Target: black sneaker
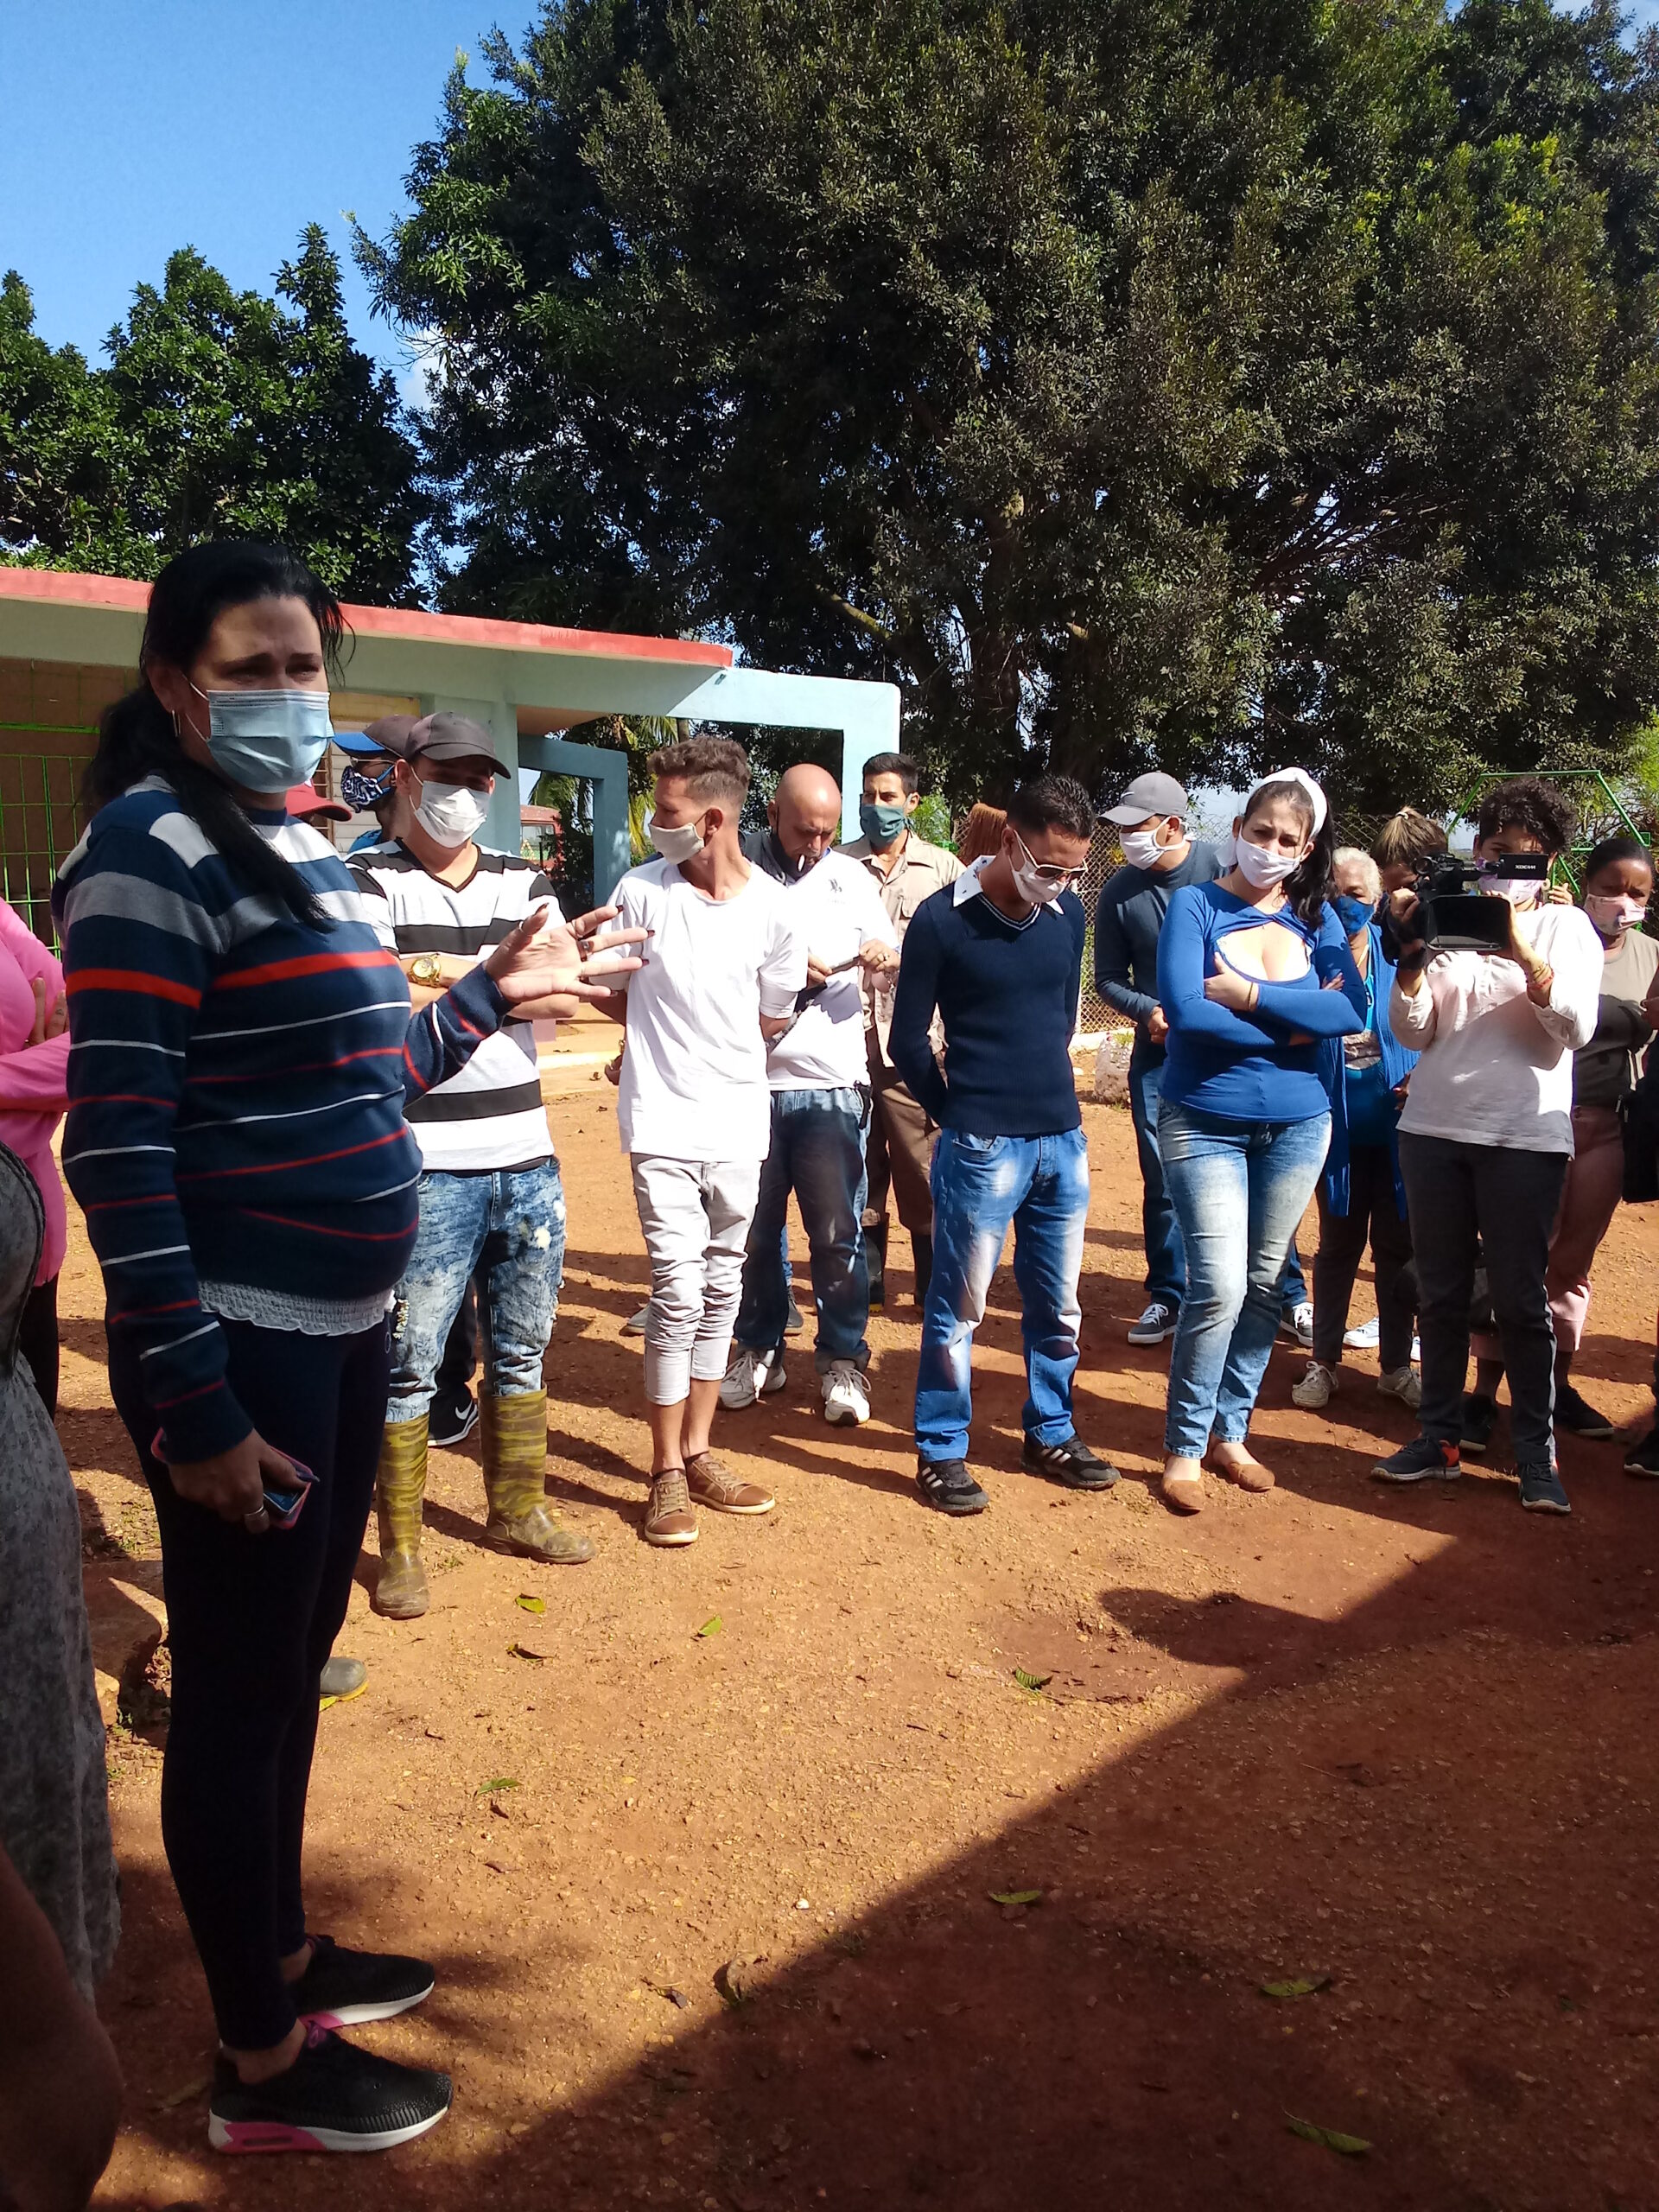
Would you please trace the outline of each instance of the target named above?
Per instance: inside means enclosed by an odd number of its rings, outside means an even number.
[[[1572,1508],[1555,1467],[1547,1463],[1520,1465],[1517,1470],[1523,1510],[1563,1516],[1570,1515]]]
[[[289,1989],[299,2017],[329,2030],[393,2018],[423,2001],[435,1986],[432,1967],[412,1958],[356,1951],[340,1947],[329,1936],[313,1936],[314,1955],[305,1972]]]
[[[1615,1433],[1614,1424],[1589,1404],[1572,1385],[1561,1384],[1555,1392],[1554,1424],[1557,1428],[1586,1439],[1609,1439]]]
[[[1452,1481],[1459,1478],[1461,1472],[1459,1446],[1454,1443],[1419,1436],[1394,1454],[1375,1464],[1371,1471],[1374,1478],[1397,1484],[1411,1484],[1428,1481]]]
[[[1625,1471],[1632,1476],[1659,1479],[1659,1426],[1649,1430],[1645,1436],[1628,1448],[1624,1463]]]
[[[989,1503],[988,1495],[973,1478],[964,1459],[934,1463],[918,1462],[917,1479],[925,1500],[938,1510],[954,1516],[973,1516],[983,1511]]]
[[[1467,1393],[1462,1397],[1459,1421],[1461,1448],[1477,1455],[1485,1453],[1498,1418],[1498,1408],[1495,1399],[1480,1393]]]
[[[1119,1480],[1119,1471],[1115,1465],[1098,1458],[1076,1434],[1054,1446],[1041,1446],[1027,1433],[1023,1444],[1022,1465],[1075,1490],[1096,1491],[1109,1489]]]
[[[379,2151],[392,2148],[425,2133],[448,2113],[453,2100],[452,2081],[447,2073],[410,2068],[360,2050],[314,2023],[292,2067],[261,2084],[244,2085],[228,2057],[218,2058],[209,2106],[209,2141],[213,2149],[231,2152]]]
[[[435,1395],[429,1408],[429,1443],[435,1447],[448,1447],[460,1444],[479,1423],[479,1408],[468,1386],[461,1383],[449,1391]]]

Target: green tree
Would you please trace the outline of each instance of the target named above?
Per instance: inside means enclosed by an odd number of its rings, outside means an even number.
[[[34,329],[31,296],[15,271],[0,288],[0,558],[149,577],[173,554],[199,537],[243,535],[281,539],[302,555],[333,587],[360,597],[406,601],[414,595],[418,537],[430,508],[418,450],[391,378],[352,343],[342,310],[339,264],[321,229],[312,226],[276,279],[276,297],[236,290],[193,250],[171,256],[161,289],[140,284],[126,319],[109,334],[106,365],[92,367],[74,347],[51,349]]]
[[[956,801],[1052,762],[1096,783],[1149,760],[1221,782],[1292,756],[1336,776],[1357,804],[1446,801],[1478,760],[1619,756],[1659,696],[1656,586],[1659,198],[1654,41],[1627,52],[1608,0],[1570,19],[1533,0],[547,0],[524,43],[487,42],[488,85],[452,77],[441,136],[416,152],[408,220],[359,251],[385,310],[435,347],[429,454],[455,491],[447,604],[539,619],[712,632],[772,664],[895,678],[906,690],[908,734]]]

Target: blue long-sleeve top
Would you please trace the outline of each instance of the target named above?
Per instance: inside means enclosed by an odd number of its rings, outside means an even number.
[[[1406,1197],[1399,1165],[1397,1127],[1400,1109],[1393,1094],[1415,1065],[1419,1054],[1400,1044],[1393,1031],[1389,1003],[1396,968],[1384,957],[1382,929],[1374,922],[1369,926],[1369,969],[1363,982],[1369,983],[1374,1027],[1379,1048],[1378,1078],[1387,1100],[1388,1143],[1393,1168],[1396,1203],[1402,1219],[1406,1213]],[[1324,1039],[1320,1049],[1321,1072],[1332,1108],[1332,1135],[1322,1180],[1326,1199],[1332,1213],[1345,1217],[1351,1204],[1351,1156],[1354,1138],[1350,1122],[1351,1085],[1341,1038]]]
[[[1317,930],[1305,923],[1287,906],[1268,915],[1214,882],[1187,886],[1173,894],[1159,944],[1159,999],[1170,1027],[1161,1095],[1167,1100],[1230,1121],[1285,1122],[1310,1119],[1328,1110],[1329,1101],[1319,1068],[1320,1040],[1363,1029],[1368,1018],[1366,993],[1339,923],[1328,906]],[[1259,999],[1249,1015],[1241,1015],[1205,997],[1205,982],[1231,963],[1223,950],[1230,934],[1265,925],[1287,928],[1306,946],[1310,965],[1302,976],[1274,983],[1255,976]],[[1323,987],[1334,977],[1342,988],[1328,991]]]

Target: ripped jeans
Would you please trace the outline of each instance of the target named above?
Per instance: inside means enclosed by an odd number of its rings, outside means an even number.
[[[971,1349],[1009,1224],[1014,1227],[1014,1272],[1021,1299],[1021,1322],[1028,1391],[1022,1418],[1027,1433],[1045,1446],[1064,1441],[1074,1433],[1071,1384],[1078,1360],[1080,1313],[1077,1293],[1089,1198],[1087,1144],[1081,1128],[1039,1137],[982,1137],[946,1128],[940,1133],[931,1176],[935,1222],[933,1271],[924,1315],[917,1384],[915,1424],[918,1458],[926,1464],[967,1458],[971,1414]]]
[[[419,1182],[420,1219],[416,1245],[395,1300],[388,1426],[412,1421],[427,1414],[449,1331],[471,1279],[476,1277],[484,1364],[483,1388],[496,1398],[532,1394],[543,1389],[543,1363],[556,1311],[566,1240],[565,1202],[556,1160],[517,1169],[424,1173]]]

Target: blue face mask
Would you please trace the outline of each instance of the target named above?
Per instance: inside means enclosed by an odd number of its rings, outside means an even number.
[[[1329,902],[1336,912],[1345,934],[1351,938],[1372,920],[1375,911],[1370,903],[1346,893],[1338,893]]]
[[[875,851],[886,850],[893,844],[905,830],[908,817],[905,806],[865,801],[861,803],[859,812],[860,826],[867,841]]]
[[[279,794],[310,780],[333,735],[328,692],[287,689],[235,690],[198,693],[207,700],[209,715],[208,750],[219,771],[232,784],[256,793]]]
[[[340,798],[356,811],[371,811],[385,798],[391,786],[393,772],[390,766],[378,779],[354,766],[344,770],[340,781]]]

